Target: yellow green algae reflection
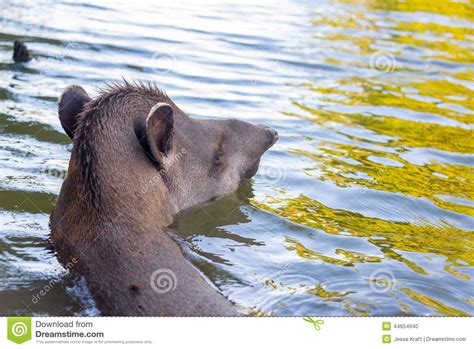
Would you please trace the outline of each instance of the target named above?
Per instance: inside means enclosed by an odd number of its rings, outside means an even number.
[[[296,237],[285,237],[285,247],[303,261],[314,264],[315,274],[324,274],[324,268],[332,268],[333,276],[324,275],[324,282],[311,286],[305,285],[304,291],[325,302],[343,303],[347,315],[376,315],[381,302],[394,304],[390,311],[390,315],[403,314],[466,316],[474,314],[474,166],[474,21],[474,7],[472,2],[418,1],[364,1],[355,5],[349,1],[334,1],[334,12],[329,16],[317,12],[312,21],[315,45],[325,47],[320,52],[320,60],[335,72],[319,79],[310,77],[297,86],[301,95],[293,100],[293,109],[281,111],[285,117],[298,119],[305,125],[304,146],[288,146],[287,150],[304,174],[301,180],[312,184],[313,190],[295,190],[283,180],[274,184],[273,190],[252,199],[252,204],[292,222],[317,230],[316,243],[307,246]],[[324,241],[329,236],[338,236],[340,246],[328,248]],[[373,284],[384,285],[382,293]],[[367,248],[362,242],[371,244],[372,248]],[[341,280],[338,271],[345,276]]]

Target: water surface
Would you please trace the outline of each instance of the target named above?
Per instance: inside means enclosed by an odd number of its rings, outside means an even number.
[[[0,222],[0,314],[75,315],[98,315],[85,281],[70,274],[58,262],[48,240],[48,219],[67,168],[71,146],[57,119],[57,98],[67,85],[79,84],[92,94],[106,83],[124,78],[157,82],[191,117],[235,118],[271,125],[280,133],[280,141],[267,152],[253,181],[231,195],[180,216],[174,225],[184,250],[193,263],[222,293],[250,314],[285,315],[474,315],[474,171],[473,125],[474,121],[474,6],[467,1],[393,1],[317,1],[249,2],[240,6],[212,1],[201,5],[181,3],[160,7],[134,2],[38,2],[4,1],[0,10]],[[10,56],[14,39],[26,40],[35,58],[27,64],[14,64]]]

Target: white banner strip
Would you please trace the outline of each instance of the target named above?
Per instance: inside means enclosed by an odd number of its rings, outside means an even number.
[[[109,346],[128,345],[167,348],[178,348],[193,347],[197,344],[207,349],[238,348],[250,347],[255,348],[299,348],[322,345],[373,348],[409,347],[418,348],[459,348],[473,345],[473,333],[474,318],[431,318],[408,317],[364,318],[260,318],[132,318],[64,318],[35,318],[13,317],[0,319],[0,344],[2,348],[16,347],[20,344],[26,347],[38,346],[63,348],[69,345],[86,345],[90,348]]]

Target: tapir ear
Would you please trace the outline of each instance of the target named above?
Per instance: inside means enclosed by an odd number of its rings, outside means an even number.
[[[62,126],[68,136],[72,139],[74,135],[77,123],[78,116],[81,112],[85,104],[91,100],[91,99],[83,88],[79,86],[69,86],[63,93],[60,97],[58,111],[59,109],[59,118]]]
[[[140,127],[140,125],[135,124],[135,132],[142,146],[149,157],[154,161],[162,165],[166,162],[166,157],[170,152],[172,148],[173,132],[174,119],[172,107],[165,103],[158,103],[152,107],[147,117],[144,127]]]

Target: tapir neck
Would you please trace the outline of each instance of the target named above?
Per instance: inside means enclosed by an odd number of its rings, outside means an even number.
[[[91,291],[101,311],[107,315],[236,315],[236,310],[225,298],[209,286],[192,265],[186,260],[177,244],[171,239],[166,230],[177,210],[160,176],[152,166],[131,166],[133,162],[125,156],[107,160],[101,163],[112,176],[101,176],[102,167],[96,167],[98,186],[94,188],[81,187],[82,179],[76,165],[77,160],[73,153],[67,177],[64,182],[50,222],[53,240],[63,263],[67,264],[72,261],[76,271],[85,276]],[[162,283],[164,277],[170,285],[165,287]],[[140,178],[148,178],[148,181],[140,183]],[[100,190],[100,197],[96,196],[95,190]],[[95,204],[90,200],[98,200]]]

